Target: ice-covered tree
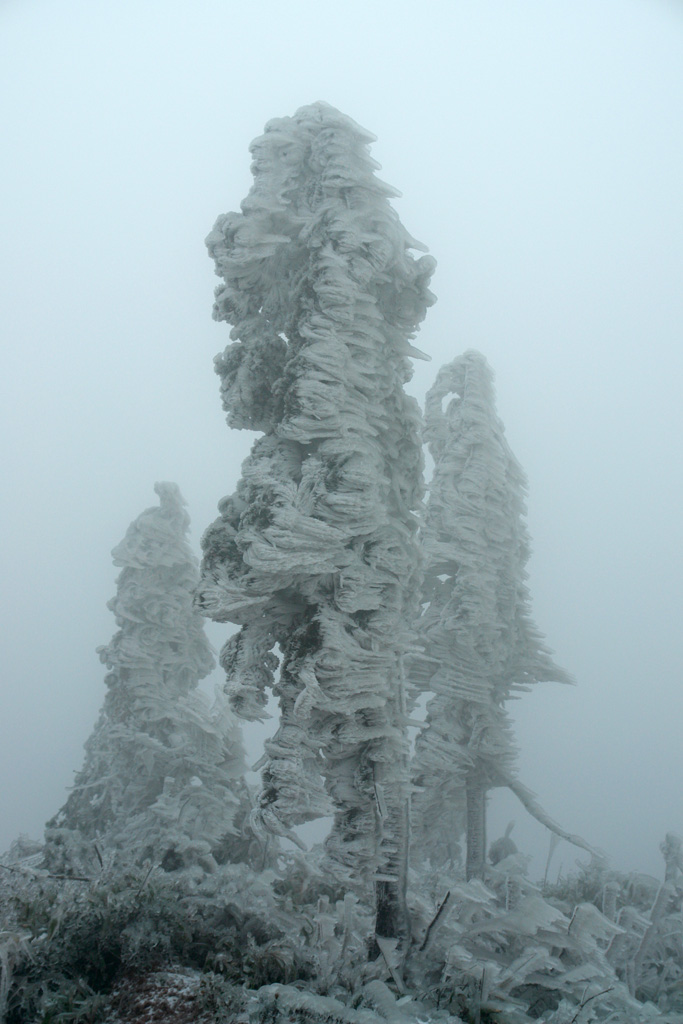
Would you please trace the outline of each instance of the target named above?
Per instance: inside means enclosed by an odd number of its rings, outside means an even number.
[[[467,836],[467,877],[482,875],[485,855],[485,792],[496,786],[511,785],[534,813],[543,813],[532,805],[532,796],[515,779],[515,750],[506,703],[512,696],[540,680],[570,681],[566,673],[555,665],[532,618],[526,568],[530,552],[525,507],[526,479],[507,443],[502,424],[496,413],[492,371],[482,355],[470,350],[441,369],[425,403],[426,435],[434,465],[422,535],[425,555],[425,571],[420,631],[427,658],[416,661],[415,676],[420,685],[433,693],[427,707],[427,727],[416,741],[415,776],[418,788],[414,811],[426,849],[435,858],[448,856],[464,830]]]
[[[119,629],[109,644],[97,651],[109,671],[105,678],[107,689],[99,719],[86,745],[85,760],[64,806],[46,826],[46,859],[53,866],[74,859],[95,840],[119,860],[141,861],[148,858],[170,869],[195,862],[211,866],[213,850],[232,829],[233,817],[247,794],[243,783],[244,758],[239,729],[221,692],[213,706],[196,684],[212,670],[214,663],[201,616],[192,603],[199,567],[186,538],[190,521],[177,485],[161,482],[154,487],[161,504],[146,510],[131,524],[122,542],[112,552],[115,565],[121,567],[116,595],[109,603]]]
[[[270,686],[280,699],[279,729],[266,746],[259,814],[263,826],[289,836],[292,826],[333,810],[334,822],[327,844],[331,865],[376,885],[377,935],[394,936],[403,928],[407,839],[406,703],[403,662],[418,589],[415,511],[423,494],[418,404],[402,388],[412,373],[407,357],[420,355],[409,343],[433,298],[427,288],[434,260],[410,255],[417,243],[406,233],[388,199],[396,193],[376,177],[367,146],[373,137],[335,109],[318,102],[271,123],[252,145],[254,184],[240,212],[221,216],[206,241],[223,283],[217,290],[214,318],[232,323],[232,343],[216,361],[229,425],[264,432],[254,444],[235,493],[220,503],[220,517],[205,534],[200,607],[209,617],[242,625],[221,654],[235,708],[245,717],[260,717]],[[276,644],[283,660],[276,679]]]

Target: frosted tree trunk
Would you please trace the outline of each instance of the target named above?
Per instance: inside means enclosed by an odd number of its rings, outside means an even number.
[[[483,878],[485,869],[486,847],[486,787],[482,774],[475,769],[468,773],[466,784],[467,826],[466,841],[466,879]]]

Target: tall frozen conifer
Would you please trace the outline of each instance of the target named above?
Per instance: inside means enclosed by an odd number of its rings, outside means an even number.
[[[109,671],[105,679],[107,689],[100,717],[86,745],[86,758],[65,805],[46,827],[46,858],[53,867],[96,839],[119,860],[141,861],[147,857],[169,869],[199,861],[210,867],[213,850],[231,830],[236,808],[247,797],[243,782],[244,758],[238,727],[221,694],[213,708],[196,684],[212,670],[214,661],[200,615],[193,606],[193,593],[198,580],[198,565],[186,538],[190,520],[178,488],[170,482],[154,486],[161,503],[141,513],[112,553],[114,564],[121,567],[116,595],[109,603],[119,629],[109,644],[97,651]]]
[[[569,676],[555,665],[531,616],[526,567],[530,552],[525,516],[526,479],[505,438],[503,426],[496,413],[492,371],[482,355],[470,350],[441,369],[426,401],[426,436],[434,465],[422,535],[425,555],[421,633],[427,659],[416,662],[416,682],[434,694],[427,706],[427,727],[417,739],[414,766],[418,788],[413,807],[427,853],[438,859],[451,855],[466,820],[468,877],[482,875],[486,850],[485,799],[488,789],[511,783],[528,807],[531,795],[514,781],[515,748],[505,704],[514,694],[541,680],[569,681]]]
[[[221,653],[235,709],[245,717],[259,718],[270,686],[280,699],[279,729],[266,746],[259,814],[262,824],[279,834],[333,809],[334,823],[326,845],[332,865],[376,885],[377,935],[396,936],[405,928],[405,881],[408,828],[404,676],[402,662],[418,589],[415,511],[423,491],[419,407],[402,389],[412,372],[407,357],[419,354],[409,343],[433,298],[426,287],[434,265],[429,256],[415,260],[408,250],[416,247],[387,200],[397,193],[376,178],[367,146],[373,137],[329,105],[317,103],[270,123],[252,146],[254,183],[239,212],[220,217],[206,242],[224,283],[217,289],[214,317],[231,323],[233,344],[215,361],[230,426],[262,431],[243,467],[236,493],[220,502],[220,517],[206,532],[199,607],[212,618],[242,625]],[[276,682],[275,644],[283,657]]]

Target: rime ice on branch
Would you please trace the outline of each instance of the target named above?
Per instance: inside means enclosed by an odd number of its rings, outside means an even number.
[[[492,371],[479,352],[469,351],[441,369],[426,401],[426,437],[435,464],[422,535],[426,562],[420,630],[427,659],[417,661],[412,675],[419,687],[435,693],[428,705],[427,726],[416,742],[415,773],[418,790],[414,803],[426,852],[437,859],[451,855],[467,814],[467,876],[482,875],[485,852],[485,794],[489,788],[508,784],[514,773],[515,750],[505,703],[515,693],[540,680],[570,681],[568,675],[555,665],[531,617],[526,567],[530,552],[525,516],[526,477],[505,440],[503,425],[496,414]]]
[[[120,628],[108,646],[99,649],[100,658],[110,671],[106,677],[107,691],[100,717],[86,745],[85,761],[66,803],[46,828],[46,856],[54,867],[63,855],[67,869],[80,842],[82,849],[96,839],[119,858],[141,861],[146,858],[171,868],[199,861],[210,866],[212,849],[230,832],[240,796],[244,799],[244,757],[238,728],[221,694],[212,710],[197,684],[215,665],[200,615],[193,606],[193,594],[198,578],[198,565],[186,539],[189,519],[177,485],[163,482],[154,487],[161,505],[145,510],[129,527],[124,539],[112,552],[115,565],[122,567],[115,597],[108,603]]]
[[[415,511],[423,491],[419,409],[402,389],[412,372],[407,356],[421,355],[409,343],[433,298],[426,286],[435,264],[430,257],[414,258],[408,250],[419,247],[402,226],[388,199],[397,193],[376,178],[367,146],[373,137],[329,105],[317,103],[267,125],[264,134],[252,144],[254,184],[240,212],[220,217],[206,242],[224,283],[217,289],[214,317],[231,322],[233,344],[215,361],[229,424],[264,432],[247,459],[235,494],[220,502],[220,517],[206,532],[199,599],[204,614],[243,626],[221,653],[235,709],[245,717],[260,717],[269,686],[280,699],[280,725],[267,745],[259,814],[263,825],[278,834],[289,834],[292,826],[334,810],[334,825],[326,848],[337,868],[377,882],[379,934],[394,934],[399,927],[407,845],[405,696],[402,663],[418,585]],[[281,672],[275,683],[275,643],[282,652]]]

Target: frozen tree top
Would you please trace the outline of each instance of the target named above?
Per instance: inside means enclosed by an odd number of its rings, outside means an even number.
[[[567,674],[555,665],[531,617],[531,600],[526,581],[530,546],[526,523],[526,476],[506,441],[504,427],[496,412],[493,373],[484,356],[471,349],[442,368],[426,400],[426,435],[435,464],[424,536],[428,565],[425,584],[431,590],[433,607],[424,619],[428,632],[438,632],[456,650],[472,647],[467,672],[453,670],[455,690],[463,687],[468,676],[480,678],[480,685],[472,687],[470,696],[494,694],[504,700],[513,690],[539,680],[569,681]]]
[[[329,328],[345,328],[356,315],[359,302],[371,303],[374,314],[395,329],[393,344],[400,355],[421,356],[408,342],[434,299],[426,286],[435,264],[431,256],[414,259],[408,250],[425,248],[408,234],[387,199],[399,194],[375,176],[378,165],[370,156],[367,145],[374,137],[328,104],[318,103],[300,108],[292,117],[274,119],[251,145],[253,185],[239,212],[220,216],[206,242],[224,284],[217,288],[213,317],[233,324],[231,338],[240,342],[218,357],[216,367],[223,380],[223,399],[230,425],[268,431],[282,416],[283,391],[288,387],[286,365],[293,354],[288,347],[302,340],[309,349],[309,358],[331,373],[344,373],[343,357],[328,351]],[[358,336],[357,345],[371,347],[377,343],[371,332]],[[412,373],[406,362],[406,378]]]
[[[153,487],[160,499],[160,505],[146,509],[130,525],[123,540],[111,551],[115,566],[142,568],[153,566],[169,566],[194,560],[185,539],[190,523],[185,501],[177,484],[168,482],[159,482]]]

